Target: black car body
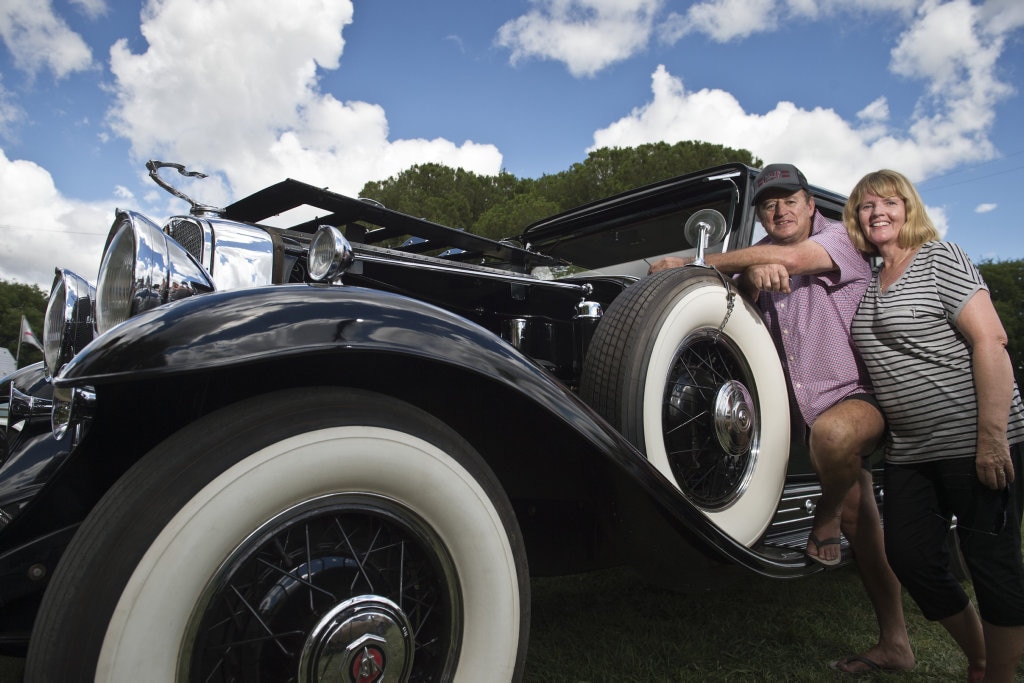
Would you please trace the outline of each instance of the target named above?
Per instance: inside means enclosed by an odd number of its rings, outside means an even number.
[[[702,238],[716,251],[741,248],[757,238],[750,193],[755,169],[726,164],[586,205],[532,225],[517,239],[493,241],[289,179],[218,210],[200,205],[159,225],[136,213],[117,212],[96,284],[58,269],[44,329],[45,364],[22,369],[2,380],[9,413],[0,482],[0,636],[7,652],[29,651],[27,677],[54,680],[83,675],[119,680],[321,680],[341,670],[358,677],[387,673],[389,680],[514,679],[522,674],[529,624],[529,576],[571,573],[628,563],[681,588],[720,577],[726,567],[787,579],[814,571],[802,554],[818,490],[800,439],[791,440],[787,390],[777,354],[753,305],[718,272],[699,264],[646,277],[649,262],[668,254],[696,256]],[[828,216],[840,213],[843,197],[815,188],[816,203]],[[285,227],[271,227],[274,217],[301,209],[306,213]],[[179,165],[150,162],[151,175],[164,187],[158,170]]]

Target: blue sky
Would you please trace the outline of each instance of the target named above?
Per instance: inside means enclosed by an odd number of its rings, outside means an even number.
[[[211,176],[185,189],[205,204],[220,205],[288,176],[355,195],[366,181],[387,178],[416,163],[439,162],[487,175],[505,170],[523,178],[564,171],[596,147],[694,139],[748,149],[766,162],[797,163],[812,182],[846,193],[863,173],[883,167],[899,169],[917,182],[934,221],[975,259],[1024,259],[1024,2],[1017,0],[716,0],[688,3],[665,0],[525,0],[521,1],[325,0],[1,0],[0,10],[0,278],[49,286],[54,265],[66,266],[93,281],[114,207],[139,210],[159,221],[186,208],[146,179],[146,159],[180,162]]]

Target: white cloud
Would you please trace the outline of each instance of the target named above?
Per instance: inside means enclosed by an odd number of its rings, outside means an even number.
[[[939,234],[941,239],[945,239],[949,230],[949,219],[946,211],[944,207],[937,207],[925,206],[926,212]]]
[[[858,131],[862,140],[866,142],[883,138],[888,132],[888,122],[890,114],[887,97],[881,96],[856,113],[856,117],[861,123]]]
[[[91,19],[95,19],[106,15],[108,11],[108,7],[105,0],[70,0],[71,4],[76,5],[85,16]]]
[[[691,5],[685,14],[671,13],[664,22],[659,36],[666,42],[673,43],[691,32],[703,33],[715,41],[722,42],[748,37],[753,34],[772,31],[777,28],[779,18],[776,0],[711,0]],[[812,3],[809,8],[815,8]]]
[[[875,162],[880,158],[890,158],[886,150],[901,147],[901,142],[885,136],[878,138],[873,149],[866,145],[859,130],[853,127],[832,110],[823,108],[804,110],[789,102],[782,102],[765,114],[747,113],[733,95],[722,90],[708,89],[692,92],[686,90],[681,80],[670,74],[664,66],[659,66],[652,76],[652,100],[594,135],[594,147],[623,147],[658,141],[700,140],[732,147],[749,149],[767,163],[785,161],[797,164],[814,183],[838,189],[851,187],[864,172],[882,165]],[[808,131],[813,131],[813,144],[800,144],[808,139]],[[873,122],[870,128],[872,137],[877,137],[877,125]],[[831,150],[827,156],[820,153],[822,149]]]
[[[386,178],[417,163],[438,162],[484,174],[498,173],[502,158],[496,147],[467,141],[459,145],[446,140],[389,140],[386,114],[380,106],[363,102],[342,102],[318,88],[317,69],[337,69],[344,46],[342,31],[354,19],[351,1],[305,0],[282,4],[276,0],[213,0],[201,4],[186,0],[166,0],[145,5],[141,30],[149,45],[143,54],[132,53],[124,39],[110,49],[116,102],[111,114],[112,128],[130,141],[134,155],[141,159],[155,158],[186,163],[191,168],[221,173],[228,187],[213,194],[241,195],[286,177],[311,179],[345,193],[356,194],[367,180]],[[226,197],[195,197],[208,205],[222,202]],[[204,182],[203,192],[210,191],[210,181]]]
[[[975,213],[983,214],[991,212],[997,209],[998,204],[994,203],[981,203],[974,209]]]
[[[453,43],[458,49],[461,54],[465,54],[466,51],[464,43],[462,39],[459,35],[455,34],[452,34],[445,36],[444,40]]]
[[[15,65],[20,69],[34,75],[44,68],[50,69],[58,79],[74,72],[89,69],[92,65],[91,51],[81,36],[71,30],[63,20],[54,14],[50,0],[5,0],[0,6],[0,38],[13,56]]]
[[[659,36],[663,42],[674,43],[692,33],[703,34],[715,41],[724,43],[749,37],[756,34],[773,32],[795,21],[804,21],[811,31],[810,22],[840,14],[860,19],[868,12],[889,12],[901,17],[910,17],[921,0],[706,0],[689,6],[684,13],[670,12],[664,20],[659,22]]]
[[[885,122],[889,117],[889,109],[887,99],[883,96],[873,101],[857,113],[857,117],[862,120],[868,122]]]
[[[105,229],[112,222],[114,203],[84,203],[67,199],[58,192],[49,173],[33,162],[22,160],[10,160],[0,149],[0,279],[38,285],[45,292],[49,291],[55,264],[67,268],[94,283],[106,235]],[[60,252],[61,263],[54,264],[54,254]]]
[[[1017,0],[988,0],[979,7],[979,19],[985,26],[987,31],[994,33],[1008,33],[1024,26],[1024,4]]]
[[[14,103],[12,98],[3,85],[2,80],[2,76],[0,76],[0,138],[5,138],[9,136],[11,128],[14,124],[22,121],[25,117],[24,111]]]
[[[511,50],[512,63],[531,58],[550,59],[563,62],[574,76],[592,76],[609,65],[625,60],[644,48],[649,41],[656,15],[662,4],[662,0],[531,0],[533,10],[499,27],[496,43]]]
[[[915,21],[902,36],[892,53],[892,69],[896,74],[926,80],[928,96],[920,102],[922,112],[914,125],[913,134],[924,143],[927,139],[940,140],[952,134],[973,140],[986,157],[991,156],[993,148],[985,136],[994,119],[993,104],[1013,93],[1013,89],[996,78],[996,62],[1003,50],[1006,35],[1000,33],[990,34],[979,20],[979,11],[966,0],[956,0],[943,4],[928,0],[921,6]]]
[[[999,0],[979,9],[965,0],[952,0],[941,5],[937,0],[924,0],[892,51],[891,69],[905,79],[925,83],[909,127],[895,131],[890,122],[887,98],[880,94],[862,108],[851,123],[829,108],[802,109],[789,102],[780,102],[766,113],[747,112],[732,94],[711,88],[692,93],[661,65],[652,76],[652,100],[594,134],[594,147],[635,145],[649,142],[697,139],[750,150],[766,162],[789,161],[797,164],[816,182],[842,191],[852,186],[865,171],[896,165],[916,182],[964,163],[989,160],[997,154],[989,138],[996,104],[1014,93],[1012,88],[998,79],[997,61],[1004,50],[1007,32],[1024,24],[1022,3]],[[898,16],[907,15],[907,2],[867,1],[844,7],[862,6],[896,11]],[[722,12],[745,0],[704,3]],[[818,11],[830,11],[829,5],[822,5]],[[757,0],[746,7],[761,7]]]

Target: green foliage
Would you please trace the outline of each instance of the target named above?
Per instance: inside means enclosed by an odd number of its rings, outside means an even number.
[[[557,201],[564,210],[635,188],[701,169],[726,163],[737,162],[759,167],[762,163],[747,150],[736,150],[719,145],[694,141],[686,141],[670,145],[664,142],[647,144],[632,148],[601,148],[590,153],[585,161],[575,164],[567,171],[551,176],[544,176],[539,182],[550,199]]]
[[[452,227],[470,229],[478,217],[496,203],[511,198],[520,183],[510,174],[503,172],[496,176],[483,176],[461,169],[454,169],[438,164],[422,164],[414,166],[387,180],[370,182],[364,185],[360,195],[380,202],[391,209]]]
[[[360,196],[374,199],[394,210],[496,239],[520,234],[529,224],[556,213],[621,192],[711,166],[732,162],[759,166],[761,162],[749,152],[701,142],[688,141],[674,144],[654,143],[632,148],[603,148],[591,152],[585,160],[560,173],[543,176],[539,179],[520,179],[504,171],[495,176],[483,176],[461,169],[453,169],[437,164],[416,165],[387,180],[366,183]]]
[[[0,280],[0,344],[6,347],[12,355],[18,358],[18,366],[22,367],[42,360],[42,352],[30,345],[22,344],[18,357],[18,343],[21,330],[21,317],[24,315],[37,339],[42,342],[43,321],[47,302],[47,293],[43,292],[38,286]]]
[[[474,226],[474,233],[494,239],[500,239],[518,231],[514,226],[524,227],[560,211],[560,206],[536,193],[530,192],[516,195],[491,207],[480,216]]]
[[[1018,383],[1024,375],[1024,259],[1015,261],[983,262],[977,265],[989,288],[992,299],[1008,337],[1008,349]]]

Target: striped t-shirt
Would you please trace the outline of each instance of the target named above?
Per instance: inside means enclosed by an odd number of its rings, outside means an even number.
[[[870,375],[877,398],[887,418],[890,435],[885,458],[890,462],[902,464],[976,455],[977,409],[970,347],[954,325],[964,306],[977,291],[987,288],[978,270],[957,244],[936,241],[924,244],[895,283],[881,293],[876,271],[853,320],[852,335]],[[1019,390],[1015,385],[1009,420],[1008,436],[1011,444],[1024,441],[1024,411]]]

